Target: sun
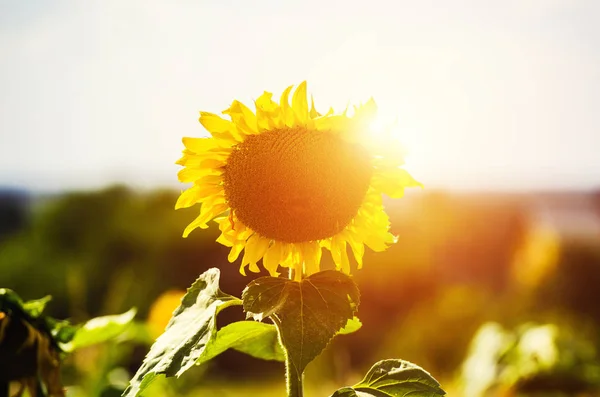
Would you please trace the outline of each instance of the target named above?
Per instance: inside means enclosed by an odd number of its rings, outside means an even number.
[[[413,160],[418,158],[424,143],[417,133],[415,129],[401,123],[398,115],[390,111],[385,112],[378,108],[378,114],[365,131],[361,137],[362,144],[386,156],[396,158],[404,158],[404,168],[412,172],[421,167]]]

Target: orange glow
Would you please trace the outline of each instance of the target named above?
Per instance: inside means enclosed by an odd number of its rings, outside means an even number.
[[[181,300],[185,294],[185,291],[181,290],[168,290],[158,297],[151,307],[147,322],[153,337],[157,337],[164,331],[170,320],[175,309],[181,304]]]

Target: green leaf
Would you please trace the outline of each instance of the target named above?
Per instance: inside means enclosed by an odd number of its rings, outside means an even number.
[[[5,312],[10,316],[21,318],[40,330],[44,331],[52,336],[53,343],[63,348],[65,343],[69,342],[74,335],[76,327],[72,326],[67,320],[58,320],[43,314],[47,303],[51,300],[51,296],[47,296],[40,299],[24,302],[17,293],[9,289],[0,288],[0,312]]]
[[[357,391],[350,387],[345,387],[341,389],[339,389],[330,397],[361,397],[365,396],[365,394]],[[367,397],[370,395],[366,395]]]
[[[43,312],[47,303],[53,298],[49,295],[45,296],[45,297],[35,300],[28,301],[23,303],[23,308],[28,314],[34,318],[39,317]]]
[[[24,303],[20,297],[13,291],[9,289],[4,288],[0,288],[0,311],[9,313],[9,314],[13,311],[21,312],[30,317],[30,314],[24,309]]]
[[[210,343],[198,361],[197,365],[206,362],[230,348],[234,349],[257,358],[265,360],[285,361],[285,355],[280,343],[279,343],[277,330],[274,325],[252,321],[240,321],[227,325],[218,331],[215,340]]]
[[[346,387],[338,390],[330,397],[428,397],[443,396],[446,394],[437,381],[426,371],[420,367],[407,361],[395,359],[388,359],[379,362],[372,366],[363,380],[352,387]]]
[[[307,364],[320,354],[335,334],[347,324],[348,320],[352,319],[359,303],[359,290],[350,277],[338,271],[324,271],[312,275],[299,282],[281,278],[267,277],[259,278],[249,283],[243,294],[244,308],[248,316],[260,321],[266,317],[271,317],[279,328],[282,342],[288,352],[291,363],[298,375],[302,374]]]
[[[84,325],[77,329],[72,340],[64,349],[70,351],[84,347],[108,341],[113,339],[121,335],[129,328],[132,323],[137,310],[133,308],[128,311],[119,315],[111,315],[93,318],[86,322]]]
[[[339,332],[338,330],[338,334],[343,335],[350,334],[355,332],[359,330],[362,326],[362,324],[358,317],[354,317],[351,319],[349,319],[345,326]]]
[[[142,365],[134,376],[123,396],[131,397],[139,395],[158,375],[163,374],[168,377],[179,376],[192,367],[203,354],[209,343],[213,343],[217,333],[216,319],[218,312],[229,306],[243,304],[238,298],[224,293],[219,288],[219,279],[220,273],[218,269],[212,268],[203,273],[193,284],[182,299],[182,303],[175,311],[164,333],[157,339],[146,356]]]
[[[74,337],[79,327],[72,325],[69,321],[63,320],[57,320],[52,318],[48,318],[47,321],[51,330],[51,333],[54,339],[59,345],[64,352],[69,352],[71,348],[69,344]]]

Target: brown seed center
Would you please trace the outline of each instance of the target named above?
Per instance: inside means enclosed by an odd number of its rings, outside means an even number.
[[[301,128],[286,128],[249,136],[244,142],[237,145],[227,160],[224,173],[224,190],[228,203],[240,221],[262,236],[279,241],[293,243],[318,240],[333,236],[345,228],[357,213],[369,186],[372,170],[368,154],[361,146],[347,142],[330,132],[312,131]]]

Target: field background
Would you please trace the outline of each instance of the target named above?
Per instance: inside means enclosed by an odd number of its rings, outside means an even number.
[[[403,358],[427,368],[453,395],[461,395],[467,381],[479,382],[462,369],[473,337],[484,323],[495,322],[510,330],[528,323],[555,324],[563,330],[576,330],[576,340],[587,341],[587,355],[594,361],[599,342],[600,224],[600,194],[592,192],[489,193],[453,193],[437,191],[414,191],[402,200],[386,202],[398,243],[383,253],[366,253],[364,269],[354,272],[363,296],[359,312],[364,327],[355,334],[339,337],[307,370],[307,387],[317,395],[326,395],[341,386],[357,382],[373,362],[386,358]],[[139,319],[153,336],[163,327],[176,303],[168,302],[156,308],[151,323],[147,322],[151,305],[165,292],[184,290],[207,268],[216,266],[222,270],[222,290],[238,296],[250,278],[238,274],[238,263],[227,263],[227,249],[214,242],[218,231],[216,227],[181,238],[182,231],[195,209],[172,210],[178,193],[170,190],[137,191],[120,185],[102,190],[48,195],[29,194],[22,191],[4,191],[0,197],[0,270],[2,286],[16,290],[27,300],[53,295],[49,310],[51,315],[79,322],[94,316],[119,313],[136,306]],[[236,352],[227,352],[216,360],[185,375],[179,380],[154,384],[151,395],[283,395],[282,364],[257,360]],[[65,361],[65,382],[72,395],[115,396],[139,365],[149,345],[124,341],[83,349]],[[244,318],[238,308],[229,308],[220,315],[221,324]],[[541,338],[537,354],[554,349]],[[578,352],[571,345],[563,355]],[[325,267],[331,267],[330,258],[325,254]],[[574,379],[580,370],[573,365]],[[528,379],[528,369],[520,369]]]

